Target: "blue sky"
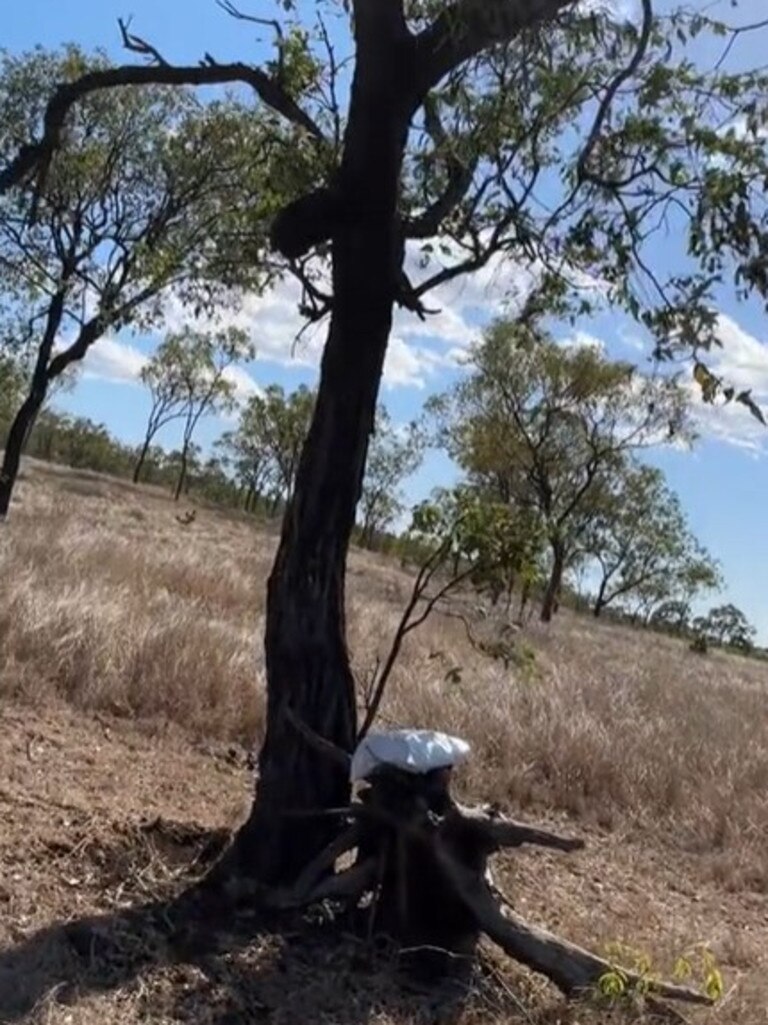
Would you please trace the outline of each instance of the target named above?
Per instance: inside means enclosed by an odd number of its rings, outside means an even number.
[[[758,626],[762,642],[768,644],[768,531],[765,514],[768,432],[739,409],[709,410],[700,410],[701,439],[693,452],[667,451],[655,453],[652,460],[663,468],[682,501],[698,537],[721,562],[729,585],[722,598],[737,602]],[[117,17],[133,16],[132,29],[151,40],[169,60],[193,63],[207,50],[220,59],[256,59],[265,49],[255,41],[256,27],[235,22],[208,0],[27,0],[22,4],[0,4],[0,44],[12,51],[73,41],[87,48],[101,46],[120,59]],[[416,416],[425,398],[455,378],[453,355],[476,336],[478,325],[498,311],[516,276],[510,268],[496,267],[442,291],[429,302],[443,310],[425,326],[399,312],[388,357],[382,397],[396,421]],[[156,339],[129,337],[103,339],[89,355],[75,390],[57,399],[60,406],[103,423],[127,441],[139,440],[149,403],[134,378]],[[284,284],[266,298],[249,297],[236,319],[251,329],[260,356],[238,376],[241,391],[276,381],[287,387],[314,382],[323,334],[310,335],[291,357],[291,343],[299,327],[295,288]],[[740,386],[752,387],[756,398],[768,404],[768,332],[765,315],[756,304],[741,305],[725,294],[721,304],[723,350],[717,357],[718,369]],[[631,324],[607,311],[580,328],[583,340],[594,337],[613,355],[643,363],[650,349]],[[435,484],[448,483],[455,473],[445,457],[435,452],[408,486],[412,499],[422,496]],[[747,0],[734,10],[726,3],[722,13],[732,22],[746,23],[765,16],[765,0]],[[734,59],[748,65],[764,62],[765,37],[741,40]],[[198,440],[208,445],[225,425],[210,421],[203,426]],[[244,8],[264,12],[264,0],[243,1]],[[170,324],[182,322],[183,310],[170,308]],[[653,256],[662,265],[666,258],[662,241]],[[711,7],[696,0],[688,6]],[[172,433],[160,440],[174,444]]]

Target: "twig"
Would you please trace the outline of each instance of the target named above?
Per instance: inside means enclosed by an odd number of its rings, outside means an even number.
[[[585,146],[579,156],[576,167],[577,181],[596,180],[602,185],[611,185],[603,180],[593,178],[587,170],[587,164],[597,143],[604,123],[610,112],[613,101],[620,87],[636,72],[645,56],[648,46],[653,25],[653,15],[652,0],[642,0],[643,20],[637,44],[632,57],[626,66],[611,81],[601,101]]]
[[[118,24],[120,31],[124,48],[142,55],[146,56],[160,66],[169,67],[169,62],[165,60],[158,50],[141,37],[129,32],[132,17],[126,20],[122,18],[118,18]]]

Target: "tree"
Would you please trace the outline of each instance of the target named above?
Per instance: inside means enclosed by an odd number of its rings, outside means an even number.
[[[10,353],[5,353],[0,350],[0,430],[6,429],[10,422],[18,403],[21,399],[23,388],[23,371]]]
[[[707,343],[716,331],[714,292],[719,282],[765,297],[768,284],[763,257],[766,144],[759,116],[767,83],[762,72],[723,73],[722,66],[743,28],[722,26],[695,10],[653,15],[652,0],[642,0],[640,27],[573,0],[350,0],[337,5],[349,20],[351,66],[323,31],[302,33],[289,18],[304,7],[282,0],[276,58],[264,67],[213,60],[173,67],[149,44],[123,30],[127,48],[153,60],[88,76],[54,91],[42,133],[0,172],[0,190],[32,179],[42,186],[68,112],[93,93],[153,83],[207,85],[236,81],[248,84],[314,155],[319,183],[284,206],[273,221],[272,243],[304,281],[305,310],[315,317],[331,313],[317,398],[268,589],[266,648],[268,692],[266,733],[260,756],[258,798],[219,873],[257,877],[266,885],[294,878],[339,829],[327,816],[307,820],[291,813],[339,806],[349,793],[348,770],[295,724],[347,751],[356,741],[355,689],[345,641],[345,566],[395,303],[427,317],[422,298],[433,288],[508,252],[564,282],[564,288],[596,280],[655,334],[660,355]],[[709,73],[686,56],[690,36],[703,33],[723,37],[724,57]],[[408,242],[446,258],[413,283],[404,270]],[[669,233],[669,274],[647,263],[648,239],[659,229]],[[517,932],[516,950],[539,968],[551,948]],[[320,287],[308,263],[329,254],[331,296]],[[574,960],[564,955],[548,972],[574,984]],[[345,111],[335,101],[338,69],[350,74]],[[584,987],[595,977],[582,958],[576,975]]]
[[[731,603],[711,608],[706,616],[698,617],[694,622],[693,627],[696,634],[705,637],[708,642],[716,645],[733,647],[743,651],[750,651],[753,647],[756,630],[749,622],[745,614]]]
[[[151,405],[144,440],[139,451],[132,477],[134,483],[138,483],[144,463],[154,438],[161,428],[185,415],[184,388],[181,373],[181,367],[184,361],[183,342],[184,336],[176,335],[168,335],[140,371],[141,382],[148,388],[151,398]]]
[[[287,395],[280,385],[270,385],[263,396],[254,398],[254,405],[263,419],[262,431],[275,468],[276,496],[288,503],[293,498],[301,452],[309,430],[316,396],[314,392],[303,384]]]
[[[672,599],[674,600],[663,601],[652,613],[650,619],[650,624],[660,629],[669,631],[679,636],[683,636],[688,633],[691,614],[691,607],[688,601]]]
[[[215,443],[222,456],[222,460],[234,475],[245,496],[244,506],[246,511],[253,509],[256,501],[264,497],[267,491],[273,489],[275,469],[271,451],[264,436],[265,421],[262,412],[262,403],[259,396],[251,396],[241,409],[237,429],[227,432]]]
[[[544,622],[552,618],[566,569],[583,550],[586,533],[609,498],[626,453],[686,432],[686,398],[674,378],[645,378],[631,365],[609,360],[594,347],[557,344],[535,322],[499,320],[487,330],[483,341],[470,349],[470,374],[445,395],[433,400],[430,406],[438,421],[441,439],[472,481],[518,509],[533,511],[541,523],[550,548],[550,570],[541,613]]]
[[[364,547],[373,547],[376,536],[384,532],[404,510],[404,504],[401,489],[402,482],[420,467],[427,438],[420,424],[414,420],[401,430],[394,429],[385,406],[380,406],[377,411],[376,424],[368,453],[358,510],[361,521],[362,543]]]
[[[272,511],[276,511],[280,503],[290,501],[294,490],[301,450],[308,432],[315,400],[315,393],[304,384],[287,394],[281,385],[271,384],[263,393],[251,396],[242,410],[237,431],[228,433],[222,440],[222,444],[230,459],[242,484],[246,487],[247,503],[268,490],[271,496]]]
[[[166,373],[176,379],[183,426],[178,475],[174,492],[174,500],[178,500],[183,489],[187,473],[188,457],[193,436],[201,419],[205,416],[233,410],[236,402],[235,385],[226,373],[234,364],[254,357],[255,349],[244,330],[232,327],[214,332],[203,332],[186,327],[177,333],[169,335],[155,365],[157,375]]]
[[[257,221],[251,239],[254,256],[247,269],[233,271],[235,237],[250,220],[249,207],[263,208],[264,164],[270,145],[261,122],[231,102],[201,107],[190,93],[157,88],[113,94],[91,93],[68,119],[61,146],[52,154],[43,189],[31,182],[0,201],[0,290],[5,304],[3,342],[30,366],[25,397],[10,425],[0,477],[0,518],[7,514],[24,443],[53,384],[64,378],[106,332],[134,326],[146,329],[162,317],[162,298],[171,288],[185,301],[204,308],[217,298],[216,282],[247,280],[257,288],[264,275]],[[0,65],[0,159],[8,160],[19,141],[38,130],[51,81],[71,81],[82,75],[107,73],[106,61],[70,47],[58,53],[37,52],[19,57],[4,56]],[[251,163],[260,150],[263,158],[257,175]],[[34,223],[29,223],[29,202],[34,204]]]
[[[694,581],[699,588],[717,586],[718,576],[715,565],[690,532],[678,500],[665,484],[663,474],[657,469],[629,461],[617,474],[603,503],[587,527],[583,551],[598,567],[599,582],[593,608],[596,617],[609,605],[639,598],[650,599],[654,605],[664,601],[668,616],[674,613],[669,604],[678,592],[681,583]],[[689,601],[693,594],[686,594]]]

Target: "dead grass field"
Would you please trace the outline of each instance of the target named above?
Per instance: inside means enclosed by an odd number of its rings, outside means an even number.
[[[259,1022],[290,1023],[529,1022],[568,1025],[627,1020],[589,1006],[566,1008],[549,987],[496,959],[460,1009],[395,992],[384,966],[360,968],[358,953],[322,946],[296,953],[289,940],[224,937],[218,952],[169,958],[138,905],[172,893],[194,857],[205,860],[222,831],[235,825],[248,805],[250,782],[243,749],[258,741],[263,721],[262,605],[274,538],[238,516],[201,508],[193,525],[182,527],[165,495],[92,475],[29,463],[14,512],[0,538],[0,1022],[96,1023]],[[444,727],[470,739],[474,753],[461,784],[476,799],[494,799],[530,818],[554,821],[589,840],[587,852],[567,857],[533,851],[500,860],[500,876],[523,913],[571,938],[598,948],[619,941],[649,955],[661,971],[696,944],[708,944],[724,972],[727,997],[716,1010],[689,1014],[691,1022],[766,1025],[768,1010],[768,666],[724,655],[694,656],[679,642],[565,614],[550,630],[532,625],[522,640],[535,654],[531,669],[511,671],[471,648],[458,621],[437,616],[409,639],[382,713],[387,722]],[[350,640],[357,670],[364,676],[393,628],[409,579],[383,558],[355,553],[350,566]],[[100,914],[103,949],[79,949],[77,921]]]

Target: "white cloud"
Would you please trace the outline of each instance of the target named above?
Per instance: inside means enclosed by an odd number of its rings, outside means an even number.
[[[574,349],[579,348],[590,348],[602,353],[606,352],[606,346],[603,340],[583,330],[577,330],[573,333],[560,341],[561,346]]]
[[[261,394],[262,390],[257,383],[245,369],[239,366],[230,366],[225,370],[223,375],[225,379],[231,383],[234,388],[235,398],[238,403],[243,403],[254,395]]]
[[[107,336],[96,342],[89,350],[83,362],[83,374],[87,377],[118,383],[133,384],[139,382],[141,370],[147,361],[147,356],[128,343]],[[224,375],[233,385],[237,402],[241,403],[260,391],[258,384],[242,366],[231,366],[224,371]]]
[[[98,378],[117,383],[134,383],[138,381],[141,370],[146,363],[147,357],[137,349],[129,344],[119,341],[111,336],[105,336],[97,341],[88,351],[83,361],[83,372],[86,377]]]
[[[768,406],[768,341],[763,341],[750,334],[728,315],[720,314],[716,330],[723,347],[712,350],[705,359],[709,369],[723,380],[724,386],[734,387],[737,391],[750,390],[754,401],[765,410]],[[698,427],[701,434],[760,455],[768,452],[768,430],[743,405],[733,402],[727,405],[720,402],[714,405],[703,403],[699,387],[691,381],[690,388]]]

